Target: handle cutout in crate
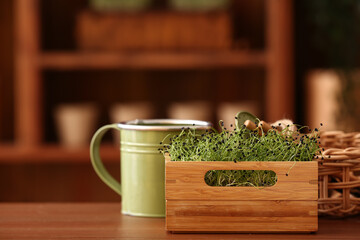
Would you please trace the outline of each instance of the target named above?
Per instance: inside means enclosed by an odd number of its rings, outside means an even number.
[[[206,172],[204,179],[205,183],[209,186],[219,187],[269,187],[274,186],[277,182],[277,176],[275,172],[271,170],[211,170]]]

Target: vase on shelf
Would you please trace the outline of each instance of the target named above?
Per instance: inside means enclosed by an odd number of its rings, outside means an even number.
[[[168,117],[172,119],[183,119],[202,120],[207,121],[211,120],[212,114],[211,106],[209,102],[203,101],[190,101],[186,102],[177,102],[171,103],[168,107],[167,114],[168,112]]]
[[[55,120],[58,134],[61,145],[67,148],[81,148],[89,146],[91,137],[94,132],[96,128],[99,113],[96,104],[90,103],[75,103],[71,104],[61,104],[56,107],[54,113]]]
[[[152,103],[144,101],[142,102],[134,102],[118,103],[114,104],[110,107],[109,112],[110,121],[113,123],[117,123],[131,120],[140,119],[149,119],[154,117],[155,113],[155,109]],[[119,145],[120,139],[120,135],[118,131],[113,131],[114,141],[115,145]]]

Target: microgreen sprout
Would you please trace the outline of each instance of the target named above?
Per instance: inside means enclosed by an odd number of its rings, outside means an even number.
[[[225,128],[222,120],[219,123],[221,129],[220,133],[214,129],[203,131],[197,131],[193,128],[184,128],[180,133],[172,138],[170,144],[164,144],[160,152],[170,154],[172,161],[231,161],[235,163],[242,161],[294,161],[309,161],[313,160],[315,156],[321,155],[322,151],[319,146],[319,128],[314,128],[309,134],[302,134],[301,131],[310,128],[306,127],[298,126],[296,131],[292,126],[288,125],[280,131],[276,130],[275,126],[265,133],[260,125],[258,129],[250,130],[243,126],[237,127],[232,131]],[[255,186],[257,187],[273,185],[276,180],[275,172],[269,171],[262,171],[244,170],[240,171],[232,170],[225,170],[217,171],[213,170],[206,174],[205,180],[208,185],[215,186]]]

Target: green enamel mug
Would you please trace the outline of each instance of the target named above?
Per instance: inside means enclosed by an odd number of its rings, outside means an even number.
[[[204,131],[212,126],[209,122],[193,120],[157,119],[142,120],[139,119],[130,121],[106,125],[97,130],[92,139],[90,149],[91,162],[97,174],[102,181],[122,197],[122,213],[133,216],[156,217],[165,217],[165,162],[163,154],[159,153],[159,148],[170,141],[171,137],[181,132],[183,128],[189,127],[194,128],[200,132]],[[99,148],[103,136],[109,129],[117,129],[120,133],[121,184],[108,173],[101,160]]]

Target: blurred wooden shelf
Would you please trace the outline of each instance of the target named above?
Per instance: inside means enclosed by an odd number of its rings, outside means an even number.
[[[77,149],[73,149],[65,148],[61,146],[57,145],[44,145],[32,148],[22,148],[15,145],[6,144],[2,144],[0,147],[0,163],[90,163],[90,155],[88,147]],[[102,158],[104,162],[118,162],[120,158],[119,148],[115,146],[109,143],[110,144],[103,144],[100,149]]]
[[[256,93],[256,97],[263,107],[264,117],[267,121],[272,122],[282,118],[294,118],[294,112],[295,91],[293,73],[293,0],[266,0],[255,3],[254,8],[263,13],[263,19],[258,24],[264,24],[263,44],[264,50],[251,50],[200,52],[196,51],[184,52],[150,52],[146,51],[117,53],[70,51],[44,51],[44,49],[64,49],[55,47],[47,48],[43,30],[47,29],[41,18],[45,16],[46,8],[42,9],[46,0],[15,0],[14,5],[14,110],[14,142],[23,148],[0,146],[0,162],[10,161],[17,162],[90,162],[88,149],[69,150],[54,146],[43,145],[47,126],[45,112],[49,98],[45,83],[51,77],[43,73],[46,69],[62,71],[84,70],[81,74],[91,70],[132,69],[154,69],[158,70],[179,69],[202,69],[211,70],[215,68],[245,68],[261,67],[264,74],[262,86]],[[104,146],[103,157],[105,161],[118,160],[118,151],[109,146]],[[58,15],[60,23],[65,18],[73,19],[77,13],[75,0],[73,4],[68,4],[70,12]],[[238,79],[234,77],[234,88],[240,91],[233,90],[234,100],[240,99],[240,92],[248,90]],[[225,102],[227,91],[222,91],[220,95],[216,86],[212,86],[215,95],[223,96]],[[256,24],[249,14],[250,23],[244,23],[246,28],[250,29]],[[66,49],[72,49],[76,44],[68,42]],[[58,31],[52,25],[53,31],[48,34],[52,36]],[[55,37],[61,42],[60,31]],[[85,98],[84,94],[80,92],[79,99]],[[43,21],[51,21],[56,19],[55,15],[53,19],[43,19]],[[55,9],[56,3],[48,5]],[[222,76],[217,76],[218,81],[222,81]],[[251,78],[246,84],[252,85]],[[87,7],[84,1],[83,7]]]
[[[120,52],[116,53],[106,52],[45,52],[40,55],[40,66],[46,69],[71,70],[86,69],[108,69],[127,68],[170,69],[187,69],[210,68],[236,67],[265,66],[266,62],[266,54],[262,51],[224,51],[202,52],[142,52]]]

